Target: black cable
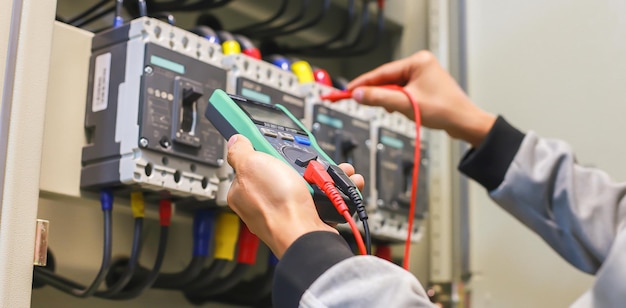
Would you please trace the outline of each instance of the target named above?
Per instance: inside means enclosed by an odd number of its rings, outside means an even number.
[[[199,0],[195,3],[189,4],[184,6],[177,11],[198,11],[217,8],[225,5],[231,2],[232,0],[211,1],[203,0]]]
[[[147,16],[147,8],[146,1],[144,0],[138,0],[138,7],[139,15],[140,17],[144,17]]]
[[[285,29],[278,29],[275,31],[268,30],[261,33],[261,37],[271,37],[269,36],[275,37],[288,35],[306,29],[310,28],[316,25],[322,21],[329,9],[330,5],[330,0],[324,0],[320,9],[316,16],[315,16],[310,20],[300,25]]]
[[[161,226],[160,231],[160,236],[159,240],[157,253],[155,261],[152,270],[144,277],[142,281],[135,283],[133,287],[131,288],[126,287],[124,291],[117,294],[111,297],[111,299],[120,300],[125,300],[135,298],[139,296],[142,292],[150,288],[158,278],[164,259],[167,246],[169,227],[167,226]]]
[[[362,42],[365,37],[365,33],[367,32],[367,26],[369,22],[369,0],[362,0],[362,5],[360,21],[358,29],[356,34],[353,39],[349,42],[342,45],[338,47],[328,48],[324,47],[315,49],[302,50],[299,54],[305,55],[318,56],[336,56],[337,52],[348,50],[357,46]]]
[[[270,24],[275,21],[279,19],[286,11],[288,3],[288,0],[282,0],[280,6],[279,5],[277,12],[268,19],[262,22],[257,23],[232,30],[231,32],[236,33],[244,33],[249,30],[252,29],[265,26]]]
[[[329,45],[338,41],[342,38],[348,35],[350,29],[355,19],[355,10],[356,4],[355,0],[348,0],[348,6],[346,12],[346,16],[340,30],[333,36],[332,36],[326,40],[312,45],[295,47],[285,46],[279,46],[279,53],[297,53],[311,49],[315,49],[327,47]]]
[[[111,209],[103,210],[104,222],[104,245],[101,265],[96,277],[90,285],[86,288],[81,285],[66,278],[62,277],[43,268],[37,267],[34,268],[34,274],[37,280],[41,281],[70,295],[77,297],[85,298],[93,295],[104,280],[109,270],[111,260],[112,242],[112,216]]]
[[[363,200],[355,186],[351,186],[347,188],[347,193],[348,197],[352,200],[356,207],[356,211],[359,218],[363,224],[365,240],[366,250],[368,255],[371,255],[371,237],[368,223],[367,222],[368,218]]]
[[[85,20],[80,22],[72,23],[73,26],[77,27],[81,27],[91,23],[103,17],[108,14],[113,13],[115,10],[115,5],[114,5],[112,6],[111,6],[107,9]]]
[[[271,294],[272,288],[272,283],[274,275],[275,266],[268,266],[265,272],[249,281],[243,281],[238,284],[229,290],[214,297],[211,300],[219,302],[245,306],[253,306],[258,304],[266,297]],[[245,293],[245,297],[241,295]]]
[[[176,273],[163,273],[159,275],[157,279],[153,285],[154,288],[169,289],[175,289],[180,288],[185,286],[191,282],[198,277],[201,272],[207,257],[203,256],[194,256],[191,260],[187,267],[180,272]]]
[[[223,0],[219,1],[213,0],[198,0],[192,3],[188,3],[188,0],[175,0],[171,1],[163,2],[152,0],[146,0],[146,4],[148,8],[148,12],[151,13],[167,11],[171,11],[188,12],[199,11],[216,8],[223,6],[231,2],[233,0]]]
[[[229,290],[241,282],[252,266],[248,264],[238,263],[227,276],[216,280],[205,288],[198,290],[195,292],[185,292],[186,298],[191,302],[197,304],[201,304],[212,299],[213,296],[220,294]]]
[[[184,289],[185,293],[189,292],[191,293],[206,289],[209,286],[219,279],[219,276],[228,263],[228,260],[222,259],[215,259],[210,266],[202,270],[197,279],[189,284]]]
[[[72,24],[82,19],[95,12],[106,4],[110,2],[110,0],[102,0],[93,5],[89,8],[78,15],[74,17],[67,19],[67,23]]]
[[[299,11],[294,16],[279,24],[266,28],[259,27],[251,29],[246,31],[242,31],[242,34],[253,37],[256,37],[256,34],[271,31],[269,32],[279,30],[292,25],[303,19],[310,5],[310,0],[302,0]]]
[[[368,255],[372,255],[372,243],[369,225],[368,224],[368,219],[363,219],[365,220],[361,220],[363,225],[364,231],[364,235],[366,243],[366,250]]]
[[[357,56],[362,55],[368,53],[378,46],[383,35],[384,27],[384,7],[379,7],[377,15],[377,24],[375,37],[365,46],[357,49],[349,50],[343,49],[345,50],[338,50],[330,51],[329,56]]]
[[[130,281],[137,267],[141,251],[142,234],[143,224],[144,219],[141,217],[136,217],[135,220],[133,238],[133,242],[131,250],[131,254],[129,259],[128,264],[124,272],[116,281],[113,285],[106,290],[101,292],[95,292],[97,297],[109,298],[120,292]]]

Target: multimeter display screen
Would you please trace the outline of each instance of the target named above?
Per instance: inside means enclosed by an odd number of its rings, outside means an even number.
[[[271,108],[267,108],[259,105],[253,104],[239,104],[254,120],[258,121],[277,125],[298,130],[302,129],[290,118],[284,113],[278,110]]]

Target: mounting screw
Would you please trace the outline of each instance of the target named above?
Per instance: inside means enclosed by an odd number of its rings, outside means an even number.
[[[144,148],[148,146],[149,142],[147,141],[149,140],[143,137],[139,139],[139,145]]]
[[[376,150],[383,151],[384,149],[384,145],[380,143],[378,143],[376,147],[378,149]]]
[[[171,144],[167,137],[163,137],[160,141],[160,145],[164,148],[168,148],[172,145]]]
[[[218,159],[217,162],[218,166],[222,166],[224,164],[224,160],[222,159]]]
[[[321,125],[319,123],[315,122],[314,124],[313,122],[312,128],[314,131],[318,131],[320,129]]]
[[[144,68],[144,72],[147,74],[149,74],[153,73],[153,68],[150,66],[145,66]]]

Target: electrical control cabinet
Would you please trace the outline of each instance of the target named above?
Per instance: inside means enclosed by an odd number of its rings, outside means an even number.
[[[223,63],[224,67],[231,70],[230,81],[235,86],[234,93],[241,96],[263,103],[280,104],[284,106],[295,116],[299,119],[303,119],[305,111],[305,100],[302,94],[298,80],[295,74],[284,70],[270,63],[252,58],[242,54],[225,56]]]
[[[384,127],[379,127],[375,158],[376,178],[377,203],[379,208],[394,213],[399,213],[405,215],[409,215],[409,208],[411,201],[411,190],[413,185],[413,181],[412,177],[414,164],[414,153],[416,141],[412,138]],[[418,181],[418,198],[415,210],[415,218],[420,219],[424,218],[427,208],[427,201],[428,199],[425,181]],[[421,144],[421,149],[419,173],[420,177],[427,178],[427,151],[425,144]]]
[[[189,32],[154,19],[139,18],[123,26],[97,35],[93,39],[85,123],[87,142],[82,153],[81,188],[90,189],[136,185],[152,191],[167,191],[175,196],[211,199],[216,197],[219,182],[218,171],[224,167],[224,141],[220,134],[204,116],[208,98],[215,88],[229,90],[227,82],[227,71],[221,67],[222,55],[220,46]]]

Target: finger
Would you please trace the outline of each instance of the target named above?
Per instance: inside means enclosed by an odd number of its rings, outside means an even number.
[[[351,176],[350,177],[350,178],[360,191],[362,191],[364,187],[365,183],[365,181],[362,175],[360,174],[355,174]]]
[[[352,90],[360,86],[373,85],[396,84],[404,85],[410,79],[411,73],[411,58],[406,58],[385,64],[352,80],[347,86],[347,90]]]
[[[255,152],[255,151],[251,143],[247,138],[240,134],[236,134],[230,138],[227,145],[228,149],[227,161],[236,171],[239,164],[245,161],[245,158]]]
[[[353,91],[353,98],[358,102],[365,105],[384,107],[388,111],[398,111],[407,115],[412,115],[412,108],[411,103],[405,94],[399,91],[395,90],[377,87],[359,87]]]
[[[346,163],[342,163],[337,166],[342,169],[346,175],[351,176],[355,173],[355,169],[354,168],[351,164]]]
[[[237,176],[235,175],[229,189],[227,193],[227,203],[230,208],[241,217],[237,207],[236,206],[235,198],[238,196],[239,184],[239,182]]]

